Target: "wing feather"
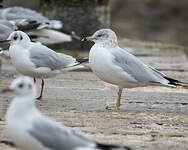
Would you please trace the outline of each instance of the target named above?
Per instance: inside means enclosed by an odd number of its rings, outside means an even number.
[[[161,83],[165,81],[167,79],[163,78],[163,74],[146,65],[136,57],[133,55],[120,48],[117,50],[112,51],[113,57],[114,55],[113,63],[119,67],[124,71],[130,75],[136,80],[141,83],[155,83],[153,82],[157,83]]]
[[[69,149],[73,149],[77,147],[94,147],[96,144],[92,141],[84,136],[81,135],[74,132],[70,130],[66,127],[64,126],[60,126],[60,125],[55,123],[50,120],[44,119],[41,120],[36,122],[34,122],[32,129],[28,130],[28,133],[38,141],[44,146],[50,149],[58,150]]]
[[[29,50],[30,52],[30,58],[31,60],[37,68],[42,67],[47,67],[51,69],[52,70],[57,70],[72,66],[75,66],[73,65],[77,64],[76,59],[71,56],[64,54],[60,53],[56,53],[56,52],[43,45],[36,43],[38,44],[34,43],[33,44]]]

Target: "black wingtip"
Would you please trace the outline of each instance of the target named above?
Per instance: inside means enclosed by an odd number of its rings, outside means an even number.
[[[16,146],[12,141],[2,140],[1,139],[0,143],[11,146],[12,147],[16,147]]]
[[[81,63],[88,62],[90,60],[87,58],[82,58],[80,59],[76,59],[77,62]]]
[[[119,149],[126,150],[133,150],[133,149],[127,146],[120,147],[120,146],[113,145],[109,145],[97,143],[97,148],[101,149],[102,150],[115,150],[116,149],[121,150]]]
[[[179,86],[188,87],[188,83],[186,83],[179,81],[175,79],[174,79],[164,76],[165,79],[169,81],[169,83],[168,84],[176,86]]]

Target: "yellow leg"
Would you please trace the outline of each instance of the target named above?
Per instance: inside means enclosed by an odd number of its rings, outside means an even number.
[[[118,108],[118,110],[121,104],[121,97],[123,89],[121,89],[119,88],[117,101],[116,102],[116,108]]]
[[[119,110],[119,108],[121,104],[121,97],[123,89],[119,88],[117,102],[116,100],[116,105],[111,106],[107,106],[106,109],[111,110]]]

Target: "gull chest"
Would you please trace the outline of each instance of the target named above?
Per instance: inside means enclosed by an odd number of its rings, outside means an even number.
[[[29,58],[29,51],[27,49],[23,49],[21,46],[15,45],[14,46],[10,46],[10,50],[9,48],[11,60],[12,63],[16,68],[19,72],[25,75],[27,75],[28,72],[30,72],[33,65],[30,61]]]
[[[106,82],[117,85],[121,87],[135,87],[135,83],[133,82],[132,81],[132,77],[131,79],[130,75],[123,71],[122,70],[121,68],[117,66],[113,63],[114,57],[111,52],[113,51],[111,49],[111,51],[107,48],[96,46],[95,45],[91,48],[89,56],[89,64],[93,72],[101,79]]]
[[[93,72],[101,79],[107,82],[114,84],[116,84],[116,81],[118,81],[113,79],[115,79],[114,76],[114,72],[113,67],[110,66],[110,65],[112,62],[113,57],[109,51],[107,49],[99,47],[94,45],[91,49],[89,55],[89,64]]]

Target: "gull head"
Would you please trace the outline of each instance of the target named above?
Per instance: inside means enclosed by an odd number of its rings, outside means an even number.
[[[117,37],[115,33],[115,32],[110,29],[101,29],[97,31],[92,35],[92,36],[84,38],[83,40],[88,41],[86,40],[90,41],[94,41],[96,43],[103,43],[117,45],[118,41],[117,43]]]
[[[5,93],[10,92],[14,93],[18,96],[24,97],[25,96],[35,95],[35,86],[33,81],[32,78],[25,76],[24,77],[20,77],[15,79],[15,80],[12,81],[11,85],[7,88],[4,89],[0,92]]]
[[[21,31],[16,31],[12,32],[9,36],[8,39],[0,41],[0,43],[7,43],[5,42],[12,44],[10,45],[15,44],[26,44],[30,42],[31,41],[28,35],[25,33]]]

